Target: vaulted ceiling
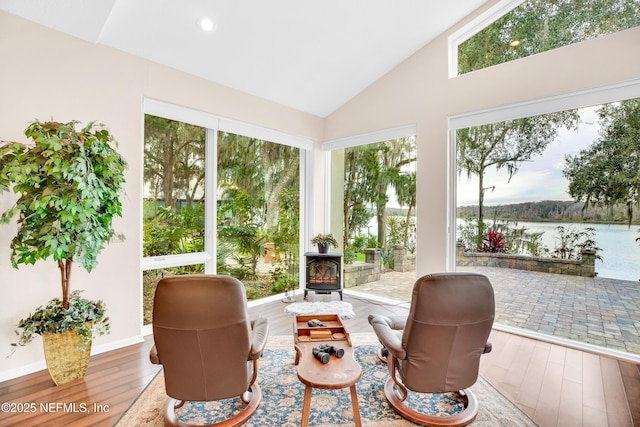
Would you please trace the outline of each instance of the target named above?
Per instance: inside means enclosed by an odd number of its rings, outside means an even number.
[[[91,42],[104,45],[306,112],[325,117],[482,4],[488,0],[178,0],[0,0],[0,9]],[[213,31],[204,31],[198,23],[205,17],[212,20]]]

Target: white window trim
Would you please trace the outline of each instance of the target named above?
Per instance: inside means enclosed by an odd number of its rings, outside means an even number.
[[[205,252],[209,255],[209,259],[205,263],[205,273],[210,274],[216,272],[216,255],[217,251],[216,242],[216,228],[206,224],[216,224],[217,210],[217,201],[215,196],[217,185],[217,173],[205,173],[205,194],[211,194],[215,197],[205,197],[205,229],[204,244]],[[216,171],[218,162],[217,150],[218,138],[218,134],[217,129],[207,128],[206,132],[205,159],[205,171]],[[208,220],[213,217],[213,222]],[[212,192],[207,189],[214,189]]]
[[[147,257],[143,257],[141,263],[142,271],[168,268],[191,265],[202,264],[207,264],[212,258],[211,254],[204,252],[199,252],[197,253],[190,253],[161,256]]]
[[[207,128],[206,149],[206,171],[215,171],[206,174],[205,189],[217,188],[217,131],[223,131],[295,147],[301,149],[300,197],[302,201],[304,196],[310,193],[310,182],[307,164],[311,156],[308,155],[314,146],[313,140],[239,121],[225,118],[201,111],[149,98],[143,98],[143,113]],[[199,264],[205,264],[205,273],[215,273],[216,267],[216,233],[215,224],[216,208],[215,197],[205,197],[205,252],[179,254],[150,257],[141,257],[142,271],[183,266]],[[301,235],[300,249],[302,261],[302,237],[307,237],[303,231],[307,229],[305,203],[301,203],[300,219]],[[212,217],[213,221],[207,219]]]
[[[322,144],[323,151],[331,151],[336,149],[340,149],[358,146],[384,141],[412,136],[416,135],[416,124],[409,124],[407,125],[379,130],[363,134],[327,141]]]
[[[324,151],[324,188],[327,189],[324,193],[324,206],[326,211],[324,215],[324,221],[323,230],[331,230],[331,215],[332,209],[331,198],[332,172],[331,151]],[[311,240],[309,238],[307,241]]]
[[[448,234],[447,267],[449,271],[455,271],[456,230],[457,188],[457,161],[456,130],[469,127],[543,114],[604,104],[629,99],[640,98],[640,79],[633,80],[586,90],[578,91],[556,96],[543,98],[536,100],[462,114],[449,116],[449,146],[448,155],[449,159],[448,188],[448,197],[447,228]]]
[[[145,114],[156,116],[172,120],[186,123],[211,129],[218,129],[220,126],[220,118],[216,116],[197,110],[149,98],[145,98],[143,104],[143,110]]]
[[[524,2],[526,0],[502,0],[491,7],[448,37],[449,63],[449,79],[458,76],[458,46],[481,31],[488,26]]]
[[[486,124],[566,110],[586,107],[640,97],[640,78],[595,88],[577,91],[504,106],[456,115],[449,116],[449,128],[454,130]]]
[[[173,120],[180,121],[203,127],[210,129],[214,129],[268,141],[276,142],[282,144],[306,150],[313,150],[314,143],[312,139],[298,136],[256,125],[244,122],[226,118],[209,113],[149,98],[144,98],[144,113],[153,115]]]

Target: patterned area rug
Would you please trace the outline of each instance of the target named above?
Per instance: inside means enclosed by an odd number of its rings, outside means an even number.
[[[300,425],[304,387],[297,378],[292,337],[269,337],[268,347],[259,363],[259,383],[263,393],[263,401],[254,416],[246,423],[245,427],[292,427]],[[375,354],[379,345],[373,334],[351,334],[352,340],[356,347],[356,357],[362,367],[363,376],[357,385],[358,397],[363,425],[381,427],[403,427],[416,425],[397,415],[385,400],[382,387],[388,376],[386,365],[379,362]],[[472,389],[478,398],[480,410],[473,426],[489,427],[502,426],[536,426],[531,420],[480,377]],[[310,425],[322,427],[341,427],[354,425],[349,389],[333,390],[322,390],[314,389],[312,395]],[[118,427],[141,426],[164,426],[163,413],[168,398],[165,392],[163,375],[161,371],[118,422]],[[227,417],[243,405],[239,399],[228,399],[221,402],[188,402],[177,412],[183,421],[199,424],[215,422]],[[422,395],[411,393],[411,405],[429,413],[454,413],[460,410],[465,402],[447,395]]]
[[[332,301],[328,302],[299,302],[290,304],[285,307],[285,312],[290,315],[328,314],[338,314],[343,319],[347,319],[355,317],[352,305],[350,303],[341,301]]]

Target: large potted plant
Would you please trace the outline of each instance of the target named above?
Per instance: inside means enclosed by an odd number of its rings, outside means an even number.
[[[15,269],[20,264],[33,264],[37,261],[51,259],[57,263],[60,273],[61,298],[56,298],[18,322],[18,342],[11,345],[27,345],[37,334],[42,335],[48,369],[56,385],[84,376],[88,362],[93,335],[108,332],[109,324],[103,301],[92,301],[82,298],[79,291],[70,292],[70,282],[73,264],[78,263],[89,272],[97,265],[96,257],[114,234],[111,224],[114,217],[123,215],[120,197],[124,180],[125,161],[114,148],[115,141],[109,131],[93,122],[77,131],[78,122],[61,123],[35,121],[26,128],[25,135],[32,140],[32,144],[6,142],[0,145],[0,194],[11,190],[20,196],[15,205],[1,214],[0,222],[7,223],[17,216],[17,232],[11,243],[11,263]],[[59,355],[55,350],[68,349],[69,355]]]

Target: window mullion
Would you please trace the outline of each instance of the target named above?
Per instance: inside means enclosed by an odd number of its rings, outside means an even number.
[[[217,208],[216,204],[217,198],[217,141],[218,129],[213,129],[209,128],[206,133],[205,158],[205,190],[206,194],[205,201],[205,252],[210,255],[210,259],[205,263],[205,273],[213,274],[216,273],[216,223]]]

